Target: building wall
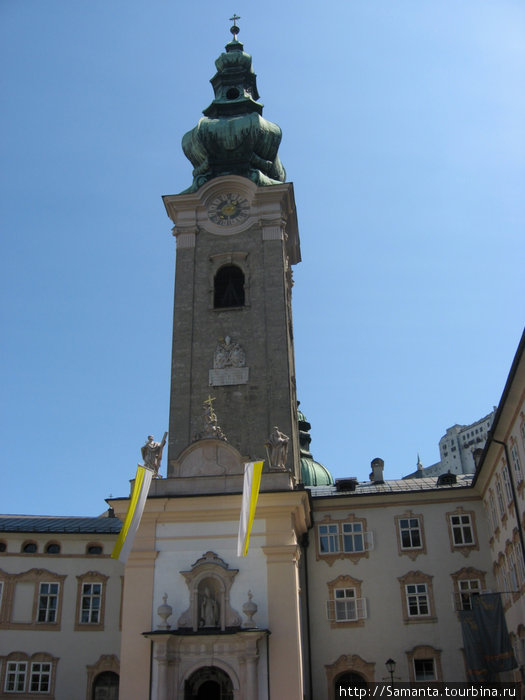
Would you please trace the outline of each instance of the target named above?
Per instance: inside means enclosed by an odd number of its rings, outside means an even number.
[[[475,450],[483,449],[494,417],[494,411],[488,415],[469,425],[456,425],[448,429],[439,442],[439,446],[441,459],[440,466],[441,471],[436,473],[443,473],[450,471],[457,474],[462,473],[474,474],[476,470],[474,455]],[[426,470],[427,476],[434,473]]]
[[[311,532],[308,553],[309,598],[312,638],[313,698],[330,698],[328,680],[335,666],[338,673],[349,670],[359,673],[367,680],[381,681],[386,678],[385,660],[392,658],[397,661],[396,676],[405,681],[413,680],[413,664],[409,653],[417,647],[430,647],[435,651],[437,680],[465,681],[461,629],[455,608],[457,601],[455,580],[452,575],[470,569],[484,573],[484,588],[493,588],[495,583],[488,551],[488,534],[481,500],[469,488],[436,492],[387,494],[366,497],[352,496],[313,499],[315,526]],[[373,545],[368,552],[340,556],[320,553],[319,526],[337,522],[363,522],[363,528],[372,533]],[[361,595],[366,601],[366,618],[353,622],[331,622],[327,617],[326,603],[330,596],[330,583],[339,579],[339,587],[361,586]],[[426,582],[431,592],[431,607],[429,616],[408,616],[405,601],[405,585],[415,581]],[[449,520],[453,513],[470,513],[474,537],[474,543],[466,547],[453,546]],[[401,517],[418,518],[422,526],[421,547],[403,549],[399,537],[399,521]]]
[[[0,580],[3,584],[0,612],[0,697],[13,697],[13,693],[6,693],[5,678],[6,664],[9,658],[30,661],[35,654],[46,654],[54,661],[54,693],[44,695],[59,700],[83,700],[90,697],[91,684],[98,672],[109,670],[118,673],[120,648],[120,614],[123,566],[110,558],[116,535],[47,533],[0,533],[0,541],[7,545],[6,551],[0,553]],[[103,607],[100,623],[79,624],[80,587],[81,582],[102,582]],[[38,599],[40,582],[55,582],[59,583],[56,621],[52,623],[38,622]],[[99,543],[103,548],[102,555],[85,554],[89,543]],[[37,553],[24,555],[20,549],[29,541],[37,543]],[[60,543],[60,554],[44,554],[48,542]]]
[[[525,370],[520,356],[520,362],[516,363],[511,374],[495,419],[493,439],[485,451],[476,486],[482,495],[489,532],[489,553],[497,588],[502,594],[509,634],[513,642],[516,658],[522,669],[525,670],[525,565],[522,550],[522,538],[525,524]]]

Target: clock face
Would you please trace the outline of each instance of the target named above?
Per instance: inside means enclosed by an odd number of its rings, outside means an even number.
[[[236,194],[228,193],[216,197],[211,203],[208,209],[208,215],[211,221],[221,226],[225,226],[236,225],[243,222],[248,218],[249,212],[249,205],[247,200]]]

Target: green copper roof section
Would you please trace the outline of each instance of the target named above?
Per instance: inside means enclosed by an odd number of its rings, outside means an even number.
[[[280,127],[262,117],[263,105],[258,101],[259,97],[251,56],[244,51],[243,44],[236,39],[239,30],[234,21],[239,18],[234,16],[233,37],[215,63],[217,72],[211,80],[215,97],[211,104],[203,111],[204,116],[192,130],[185,134],[182,140],[183,151],[194,167],[192,185],[184,192],[194,192],[206,182],[216,177],[231,174],[243,176],[262,186],[285,182],[286,174],[277,154],[282,135]]]
[[[314,460],[309,448],[311,440],[310,432],[311,426],[302,411],[298,410],[299,439],[300,447],[301,476],[302,482],[305,486],[329,486],[334,484],[333,478],[330,472],[321,464]]]

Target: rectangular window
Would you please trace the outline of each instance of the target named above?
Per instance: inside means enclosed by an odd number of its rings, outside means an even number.
[[[27,667],[27,662],[8,662],[6,668],[5,686],[4,687],[5,692],[24,692],[25,688]]]
[[[512,493],[507,470],[506,465],[504,465],[502,469],[502,477],[504,485],[507,498],[507,503],[510,503],[512,500]]]
[[[513,551],[510,551],[507,557],[510,577],[511,589],[514,592],[518,591],[519,586],[518,585],[518,577],[516,563]]]
[[[500,479],[496,477],[496,491],[499,509],[501,518],[503,518],[506,512],[503,499],[503,494]]]
[[[357,619],[357,614],[355,588],[347,588],[345,589],[335,589],[334,593],[335,597],[335,617],[336,621],[353,621]]]
[[[54,623],[57,619],[57,612],[59,588],[59,583],[40,583],[39,590],[38,616],[37,618],[38,622]]]
[[[520,585],[525,583],[525,563],[522,554],[521,545],[518,541],[515,544],[515,550],[516,560],[518,564],[518,574]]]
[[[331,553],[339,552],[339,529],[337,524],[330,524],[328,525],[319,525],[320,551],[322,554]]]
[[[361,552],[365,551],[365,543],[362,523],[343,523],[342,527],[343,531],[343,550],[346,552]]]
[[[481,587],[479,579],[474,579],[470,580],[462,580],[458,582],[459,592],[459,610],[472,610],[472,600],[473,596],[479,595],[481,591]]]
[[[409,616],[429,616],[429,601],[427,585],[426,583],[421,583],[419,584],[407,584],[406,587],[407,607]]]
[[[414,673],[416,681],[429,681],[436,680],[434,661],[434,659],[414,659]]]
[[[491,518],[493,526],[493,530],[494,532],[498,529],[499,523],[496,510],[494,495],[491,492],[490,496],[489,501],[490,506]]]
[[[473,537],[473,533],[471,519],[470,515],[466,514],[460,515],[451,515],[451,521],[454,546],[462,546],[474,544]]]
[[[511,450],[511,454],[518,483],[522,480],[522,475],[518,452],[516,444],[513,444]]]
[[[80,623],[85,624],[96,623],[97,625],[100,621],[100,617],[102,590],[102,583],[84,583],[82,587],[82,592],[80,618]]]
[[[47,693],[50,691],[51,665],[50,663],[31,663],[30,686],[30,691],[37,693]]]
[[[418,549],[422,548],[422,541],[420,523],[419,518],[401,518],[399,521],[399,525],[401,541],[401,549]]]
[[[356,588],[336,588],[333,592],[334,598],[327,601],[327,616],[329,620],[339,623],[346,622],[354,622],[362,619],[366,619],[367,613],[366,598],[356,598]]]

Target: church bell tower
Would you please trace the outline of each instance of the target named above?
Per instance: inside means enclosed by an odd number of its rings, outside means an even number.
[[[193,181],[186,191],[163,198],[177,244],[167,475],[152,481],[136,537],[126,565],[122,616],[121,695],[139,700],[186,700],[203,697],[260,700],[282,697],[303,700],[303,642],[299,567],[302,537],[311,525],[308,492],[302,487],[291,312],[292,266],[301,260],[293,189],[278,158],[281,128],[263,118],[251,59],[237,38],[239,29],[234,21],[231,40],[216,62],[217,72],[211,81],[215,97],[196,126],[183,137],[183,149],[193,166]],[[238,546],[245,463],[263,460],[264,466],[248,551],[241,554]],[[117,516],[124,517],[130,499],[112,499]]]
[[[239,29],[234,22],[233,37],[216,62],[217,73],[211,80],[215,97],[196,126],[184,136],[181,146],[194,167],[192,185],[180,194],[163,198],[177,244],[168,453],[168,477],[192,477],[189,468],[181,470],[181,455],[188,446],[203,437],[224,439],[249,461],[266,458],[265,470],[287,470],[293,484],[300,481],[300,473],[291,302],[292,266],[301,260],[293,186],[285,181],[285,172],[277,154],[282,132],[277,125],[263,118],[252,60],[236,37]],[[285,463],[272,466],[270,443],[276,427],[279,434],[288,438]]]

